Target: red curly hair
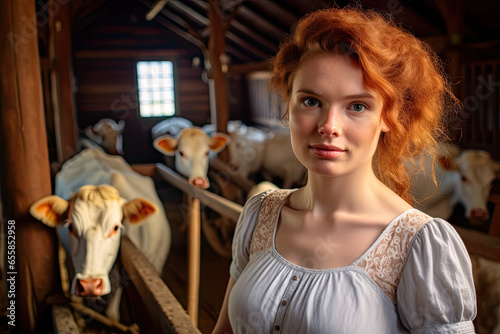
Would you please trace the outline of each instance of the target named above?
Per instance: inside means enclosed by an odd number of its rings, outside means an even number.
[[[295,72],[306,57],[323,53],[343,54],[352,58],[360,65],[366,85],[377,92],[383,99],[382,118],[391,131],[382,133],[373,162],[374,171],[381,180],[396,193],[411,204],[412,197],[408,192],[410,184],[410,177],[404,162],[408,161],[424,152],[436,155],[437,137],[445,137],[443,118],[446,108],[456,105],[458,101],[451,91],[448,79],[444,74],[442,63],[429,46],[401,28],[393,22],[375,11],[349,7],[341,9],[337,8],[324,9],[313,12],[301,19],[290,37],[280,45],[280,50],[271,62],[272,74],[270,85],[281,96],[285,102],[289,102]],[[287,117],[288,109],[283,117]]]

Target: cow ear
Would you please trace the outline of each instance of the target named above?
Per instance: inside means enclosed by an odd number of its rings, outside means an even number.
[[[37,219],[41,221],[45,224],[50,227],[55,227],[59,224],[63,222],[67,213],[69,202],[57,196],[48,196],[39,200],[33,204],[30,208],[30,214]]]
[[[155,139],[153,144],[156,149],[162,153],[168,156],[173,156],[175,153],[178,144],[178,140],[173,138],[169,135],[164,135]]]
[[[457,164],[455,163],[454,159],[451,158],[443,155],[439,155],[437,159],[439,164],[443,167],[443,169],[450,171],[453,170],[457,170],[458,168]]]
[[[216,133],[211,137],[209,139],[209,147],[211,151],[215,152],[219,152],[223,150],[226,145],[230,143],[230,138],[228,135],[221,133]]]
[[[120,133],[122,133],[124,129],[125,123],[125,122],[123,119],[118,122],[118,126],[117,131]]]
[[[123,215],[125,220],[132,224],[142,223],[147,217],[157,212],[158,210],[157,206],[148,200],[141,198],[131,200],[123,205]]]

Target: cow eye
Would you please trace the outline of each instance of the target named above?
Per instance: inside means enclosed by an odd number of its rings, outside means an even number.
[[[184,157],[184,153],[181,151],[179,151],[179,153],[180,157]]]
[[[461,178],[461,179],[463,182],[467,182],[467,180],[466,176],[462,175]]]
[[[66,227],[71,235],[78,236],[77,233],[76,229],[73,222],[70,220],[69,220],[65,223],[64,227]]]
[[[209,151],[206,151],[205,154],[205,156],[208,156],[209,155]]]
[[[113,236],[117,234],[120,229],[121,225],[119,224],[115,224],[111,230],[108,236],[108,238]]]

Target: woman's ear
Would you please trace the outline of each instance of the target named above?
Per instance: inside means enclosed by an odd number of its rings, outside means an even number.
[[[389,132],[390,130],[390,129],[386,124],[386,123],[382,118],[381,120],[381,127],[380,127],[382,132]]]

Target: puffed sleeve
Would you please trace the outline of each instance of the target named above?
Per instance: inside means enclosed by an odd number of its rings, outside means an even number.
[[[402,322],[412,333],[474,333],[474,327],[472,321],[476,315],[476,299],[470,259],[462,240],[452,226],[444,220],[436,218],[425,225],[415,237],[408,253],[407,259],[398,288],[397,295],[398,308]]]
[[[253,233],[256,225],[257,219],[263,199],[266,196],[267,192],[265,192],[254,196],[247,201],[237,222],[232,244],[232,262],[230,266],[230,276],[236,281],[239,277],[241,273],[248,263],[250,254],[250,245]]]

